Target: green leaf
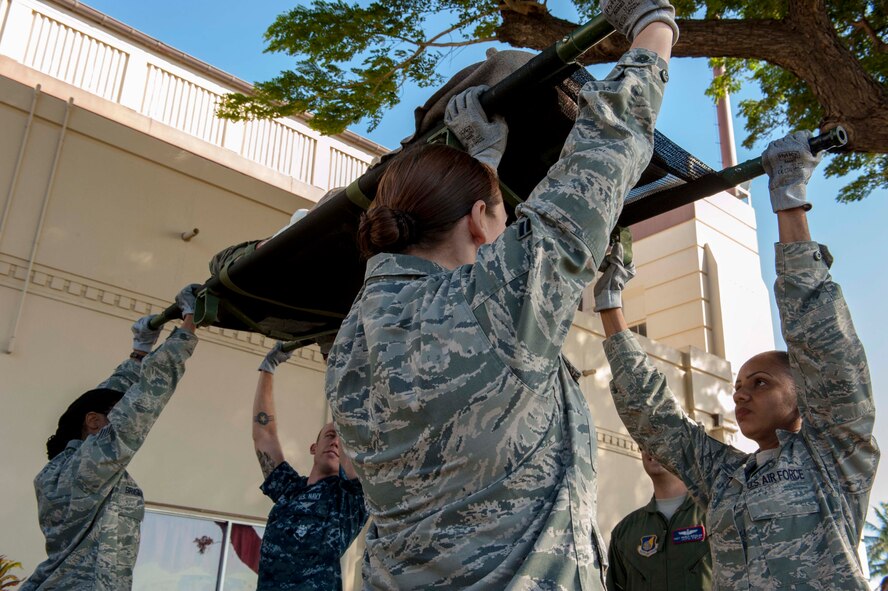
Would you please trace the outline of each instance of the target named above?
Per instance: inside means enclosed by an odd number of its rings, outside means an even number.
[[[502,21],[501,10],[509,10],[508,5],[490,0],[391,0],[381,1],[315,0],[279,15],[265,33],[266,50],[292,56],[294,64],[273,79],[256,84],[253,95],[231,94],[223,97],[217,114],[228,119],[268,118],[311,113],[309,125],[325,134],[339,133],[349,125],[365,120],[373,130],[386,111],[398,103],[405,83],[427,88],[441,83],[444,78],[437,67],[450,51],[494,38]],[[757,142],[792,129],[818,129],[824,112],[805,83],[779,66],[744,57],[711,59],[712,64],[724,65],[725,74],[714,79],[705,93],[715,100],[748,84],[756,84],[761,98],[739,101],[738,108],[747,119],[744,146],[750,148]],[[888,28],[888,13],[880,0],[824,0],[839,42],[852,53],[867,73],[882,85],[888,85],[888,51],[882,50]],[[787,15],[787,0],[672,0],[679,18],[782,19]],[[835,157],[825,171],[831,176],[858,173],[857,177],[839,193],[839,201],[855,201],[884,186],[888,165],[884,154],[848,154]],[[583,18],[600,12],[600,0],[572,0],[573,6]],[[878,41],[859,25],[865,20],[878,37]],[[518,4],[535,0],[512,0]],[[543,0],[535,8],[547,6]]]

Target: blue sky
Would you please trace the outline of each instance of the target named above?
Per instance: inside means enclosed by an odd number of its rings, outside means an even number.
[[[876,192],[862,202],[845,205],[833,200],[844,181],[816,175],[809,184],[809,200],[815,204],[809,218],[813,238],[829,245],[836,259],[832,274],[843,288],[870,362],[878,409],[876,433],[886,434],[888,370],[884,365],[888,354],[887,324],[883,301],[888,289],[886,230],[888,219],[888,191]],[[293,1],[265,0],[246,4],[229,0],[207,0],[135,2],[128,0],[87,0],[91,6],[162,41],[250,82],[268,79],[292,63],[286,56],[263,53],[263,33],[275,17],[295,5]],[[715,168],[720,167],[715,107],[703,93],[712,75],[704,59],[675,59],[670,66],[670,83],[658,123],[659,130]],[[401,104],[391,110],[372,133],[360,124],[350,129],[390,148],[412,132],[412,110],[429,96],[434,89],[404,88]],[[774,284],[773,244],[777,239],[776,221],[771,211],[764,177],[754,180],[751,190],[759,229],[759,244],[765,282]],[[483,47],[460,48],[442,62],[441,71],[445,77],[483,58]],[[764,143],[749,151],[738,145],[745,136],[742,117],[734,116],[740,162],[758,156],[765,147]],[[888,468],[881,470],[870,502],[888,501]],[[555,0],[548,5],[560,17],[576,19],[565,0]],[[734,111],[740,99],[757,95],[752,85],[733,98]],[[594,68],[591,73],[602,77],[607,68]],[[779,329],[764,326],[761,330],[774,330],[779,340]]]

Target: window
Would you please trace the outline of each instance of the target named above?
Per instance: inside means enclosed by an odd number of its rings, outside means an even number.
[[[647,337],[647,329],[646,322],[642,322],[634,325],[629,326],[629,330],[639,335]]]
[[[263,525],[148,509],[142,524],[141,542],[133,579],[133,591],[216,591],[224,587],[225,591],[242,591],[256,589],[258,577],[259,552],[264,531]]]

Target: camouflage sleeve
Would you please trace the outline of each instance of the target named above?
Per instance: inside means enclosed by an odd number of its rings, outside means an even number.
[[[297,471],[286,461],[283,461],[272,471],[260,487],[263,493],[270,498],[273,502],[277,503],[280,498],[286,495],[291,496],[298,493],[307,486],[307,478],[299,475]]]
[[[777,275],[775,294],[795,381],[798,386],[798,405],[804,421],[804,434],[837,471],[842,488],[851,493],[867,492],[872,487],[880,452],[872,436],[875,413],[870,375],[864,349],[856,334],[847,306],[839,286],[831,280],[829,272],[832,258],[826,247],[813,242],[775,244]]]
[[[528,385],[536,390],[551,378],[584,288],[593,280],[625,198],[652,157],[654,126],[663,95],[666,64],[653,52],[637,49],[626,53],[606,80],[589,82],[579,94],[579,113],[558,160],[525,203],[518,208],[519,219],[492,245],[481,248],[466,283],[466,293],[476,318],[505,363]]]
[[[140,370],[140,363],[132,359],[128,358],[115,368],[114,372],[104,381],[97,386],[97,388],[105,388],[121,392],[125,392],[135,383],[139,380]]]
[[[612,371],[611,390],[617,411],[630,434],[640,447],[684,481],[695,500],[706,507],[709,503],[711,487],[719,471],[728,464],[729,459],[742,460],[746,454],[708,436],[703,426],[690,419],[673,396],[662,373],[653,366],[645,352],[629,330],[625,330],[604,340],[605,352]]]
[[[189,332],[176,329],[163,344],[141,361],[139,379],[127,389],[123,397],[108,414],[110,424],[94,437],[88,438],[79,449],[78,484],[86,490],[94,491],[112,481],[115,476],[123,471],[141,445],[174,391],[184,372],[184,363],[191,356],[198,338]]]

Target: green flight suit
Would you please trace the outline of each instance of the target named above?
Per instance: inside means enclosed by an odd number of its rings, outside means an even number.
[[[668,522],[664,515],[659,512],[654,498],[645,506],[630,513],[613,528],[608,554],[607,591],[694,591],[711,589],[712,563],[708,539],[705,528],[705,508],[700,507],[689,494]]]

